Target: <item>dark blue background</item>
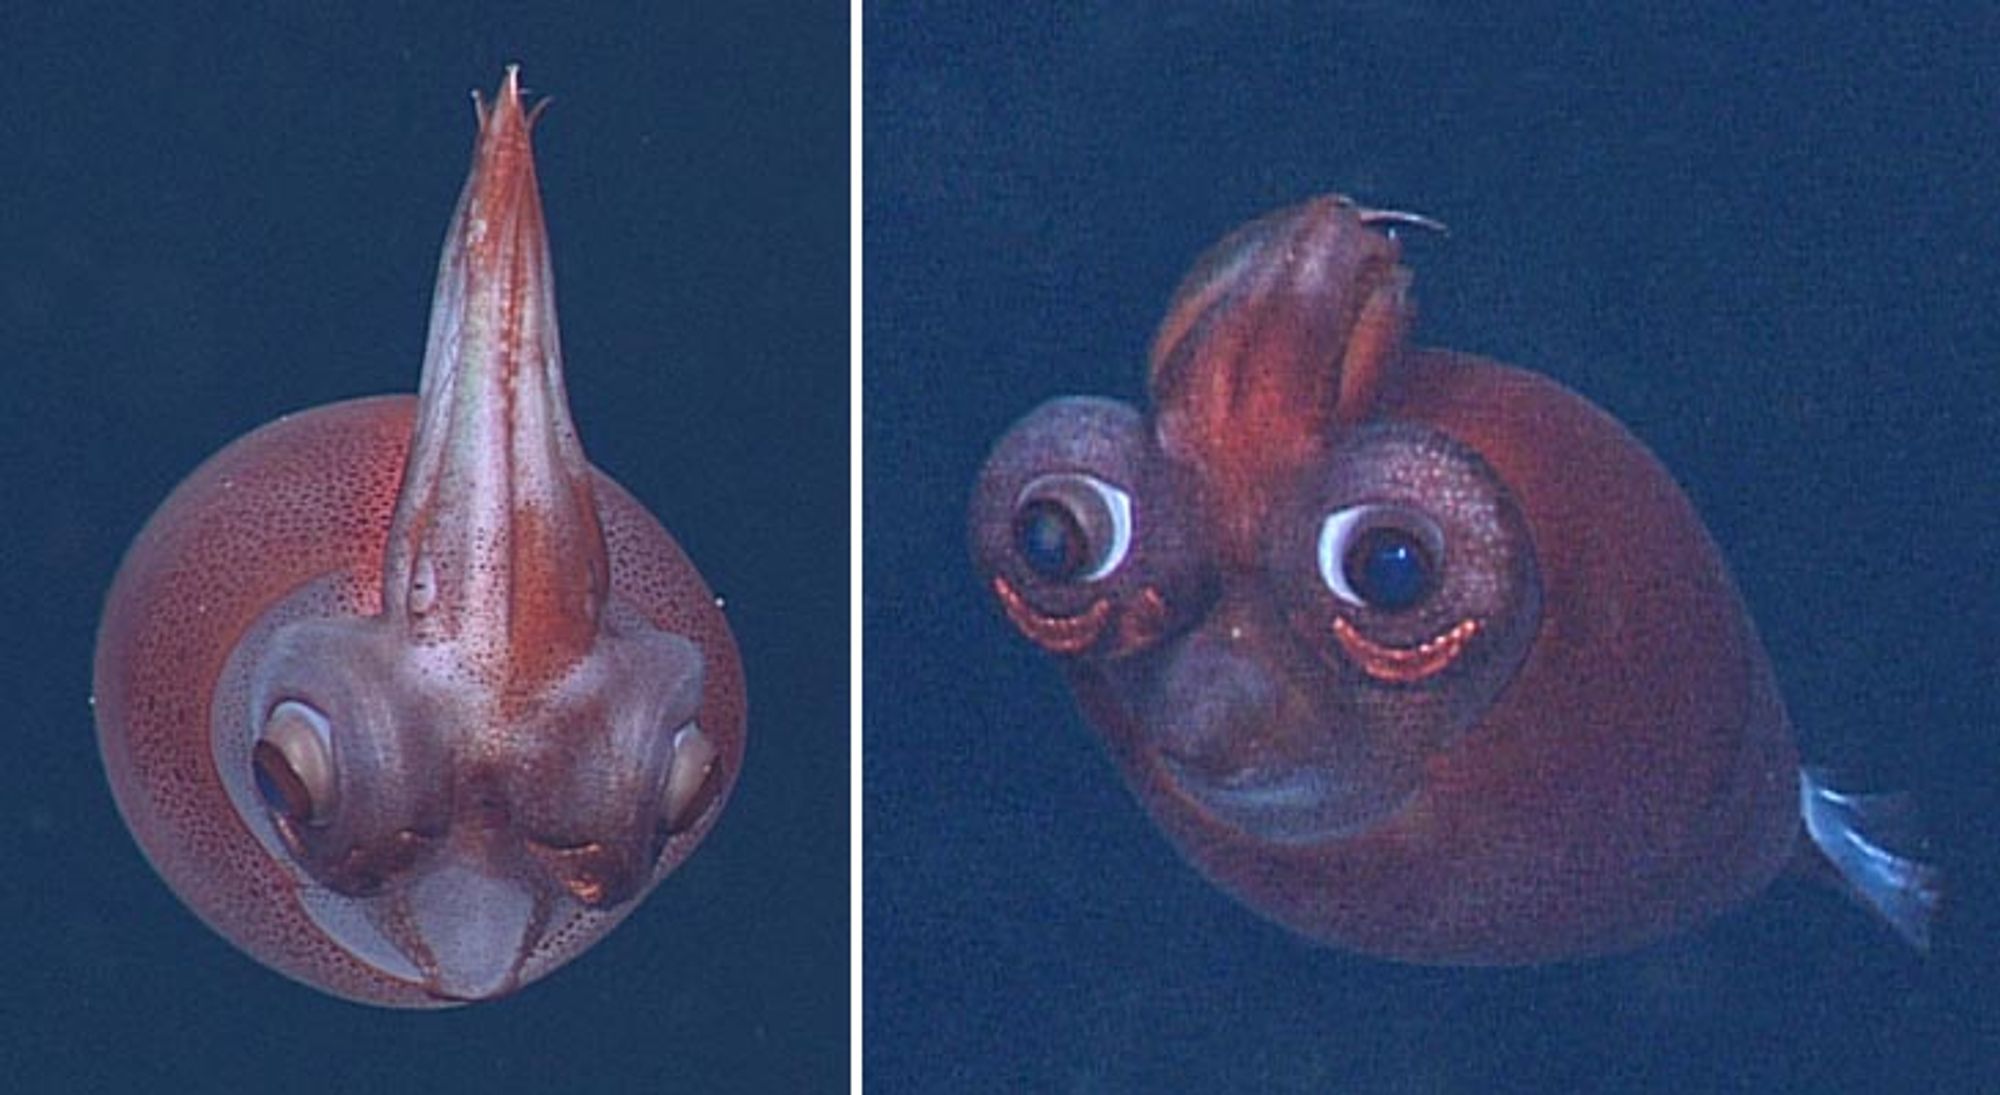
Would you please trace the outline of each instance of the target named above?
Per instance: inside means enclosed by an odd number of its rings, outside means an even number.
[[[0,20],[7,75],[0,121],[0,447],[8,493],[0,556],[9,715],[0,772],[0,1086],[10,1091],[843,1091],[848,1057],[847,16],[831,4],[756,14],[734,4],[684,5],[305,5],[271,17],[223,4],[9,5]],[[514,999],[447,1014],[409,1015],[341,1004],[265,972],[201,926],[152,875],[116,815],[99,768],[87,701],[96,610],[125,544],[178,479],[226,441],[281,413],[349,396],[415,388],[439,242],[466,171],[475,127],[468,91],[495,87],[507,60],[523,61],[525,84],[555,98],[536,131],[575,414],[591,457],[652,506],[727,599],[751,693],[749,757],[734,800],[707,844],[623,927],[573,965]]]
[[[873,1091],[1997,1091],[1995,970],[1996,564],[2000,245],[2000,41],[1990,9],[1887,5],[1793,18],[1712,4],[1669,18],[1635,18],[1632,5],[1521,7],[1505,20],[1466,21],[1447,4],[1185,3],[1080,5],[872,4],[865,25],[865,1067]],[[1612,960],[1502,972],[1407,968],[1306,945],[1234,904],[1181,863],[1131,802],[1046,663],[986,605],[965,560],[963,507],[986,448],[1018,414],[1061,392],[1139,397],[1145,348],[1171,289],[1201,248],[1252,216],[1327,189],[1448,221],[1450,238],[1413,242],[1422,341],[1486,353],[1550,373],[1619,415],[1678,473],[1731,560],[1810,750],[1922,795],[1959,890],[1932,959],[1921,964],[1836,895],[1788,884],[1695,935]]]

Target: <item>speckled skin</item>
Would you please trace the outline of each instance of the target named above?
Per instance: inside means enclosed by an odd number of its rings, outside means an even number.
[[[378,612],[384,548],[412,429],[414,398],[394,396],[349,401],[278,420],[232,443],[180,483],[133,543],[108,596],[96,650],[94,693],[100,748],[118,807],[150,861],[187,905],[239,948],[290,977],[343,997],[381,1005],[423,1007],[448,1005],[412,984],[384,977],[324,935],[299,906],[300,876],[271,858],[237,815],[215,769],[209,738],[214,691],[234,644],[268,607],[302,585],[333,576],[344,591],[342,611],[363,616]],[[663,629],[685,636],[702,648],[708,661],[699,722],[718,749],[715,772],[696,813],[668,842],[651,881],[664,877],[702,841],[725,803],[744,751],[744,693],[734,643],[716,600],[671,536],[622,488],[599,472],[592,483],[609,553],[613,593]],[[593,943],[640,903],[636,898],[592,922],[588,932],[553,942],[547,959],[523,970],[523,983],[555,968]]]

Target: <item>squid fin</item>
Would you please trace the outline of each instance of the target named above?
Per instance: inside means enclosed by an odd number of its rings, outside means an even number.
[[[1938,866],[1910,853],[1923,845],[1913,802],[1907,793],[1848,793],[1829,786],[1825,772],[1808,767],[1801,772],[1801,811],[1807,835],[1839,878],[1844,890],[1917,950],[1928,950],[1932,925],[1943,897],[1943,873]]]

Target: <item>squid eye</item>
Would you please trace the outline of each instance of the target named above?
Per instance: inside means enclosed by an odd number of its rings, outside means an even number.
[[[1048,582],[1094,582],[1111,574],[1125,561],[1132,539],[1131,499],[1125,491],[1086,474],[1066,473],[1041,476],[1025,486],[1016,500],[1012,531],[1014,550],[1033,574]]]
[[[331,725],[324,714],[305,703],[287,700],[272,708],[251,755],[258,792],[272,812],[297,824],[324,825],[338,804],[338,784],[332,762]]]
[[[672,741],[673,752],[661,791],[661,807],[660,820],[663,828],[671,832],[685,828],[690,819],[690,809],[713,768],[717,755],[716,748],[695,722],[691,721],[675,732]]]
[[[1322,525],[1317,548],[1317,561],[1321,579],[1335,596],[1352,605],[1389,613],[1402,612],[1420,604],[1438,589],[1444,537],[1436,524],[1418,512],[1394,506],[1365,505],[1344,508],[1328,516]]]

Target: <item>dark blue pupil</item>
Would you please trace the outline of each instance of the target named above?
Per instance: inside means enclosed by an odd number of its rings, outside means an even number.
[[[1068,508],[1053,500],[1039,499],[1029,502],[1018,511],[1013,525],[1017,552],[1035,574],[1049,581],[1066,581],[1076,577],[1085,570],[1087,543],[1084,531]]]
[[[1414,535],[1400,528],[1378,527],[1365,532],[1349,547],[1343,561],[1344,574],[1350,586],[1368,606],[1382,611],[1395,612],[1410,608],[1422,601],[1432,590],[1435,579],[1434,562]]]

